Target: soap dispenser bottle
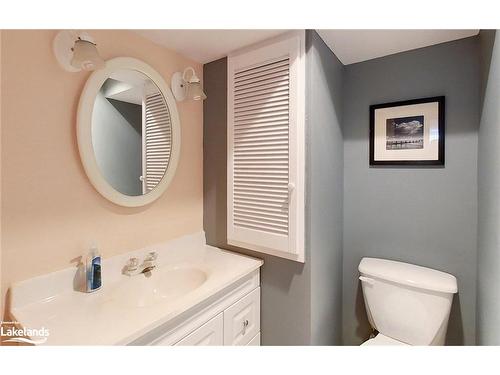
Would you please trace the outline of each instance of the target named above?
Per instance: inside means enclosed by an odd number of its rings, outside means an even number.
[[[96,291],[100,289],[102,285],[101,270],[101,257],[96,246],[92,246],[88,255],[86,265],[86,292],[90,293]]]

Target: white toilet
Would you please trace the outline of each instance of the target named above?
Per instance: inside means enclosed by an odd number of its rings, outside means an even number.
[[[453,294],[457,293],[457,282],[454,276],[437,270],[395,261],[373,258],[363,258],[359,265],[360,278],[368,317],[372,327],[379,332],[375,337],[366,341],[361,345],[444,345]]]

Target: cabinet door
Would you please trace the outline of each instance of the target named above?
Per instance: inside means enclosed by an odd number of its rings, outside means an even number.
[[[260,332],[246,345],[249,346],[260,346],[261,340],[261,336]]]
[[[223,339],[223,313],[220,313],[215,317],[210,320],[199,328],[185,337],[175,344],[177,346],[220,346],[224,344]]]
[[[227,239],[230,244],[298,261],[304,262],[304,176],[305,172],[304,77],[304,32],[300,31],[230,55],[228,59],[228,122],[227,145]]]
[[[260,330],[260,286],[237,302],[232,305],[224,311],[224,345],[247,345],[255,336]]]

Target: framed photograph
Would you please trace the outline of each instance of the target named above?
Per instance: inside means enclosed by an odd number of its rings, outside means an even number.
[[[370,105],[370,165],[411,165],[415,166],[430,165],[444,165],[445,96],[441,96],[374,105]]]

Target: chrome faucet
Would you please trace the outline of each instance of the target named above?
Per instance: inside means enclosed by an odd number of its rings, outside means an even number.
[[[141,265],[139,265],[139,258],[130,258],[125,266],[123,270],[123,274],[130,276],[141,274],[150,274],[152,270],[156,268],[156,261],[158,256],[156,252],[150,252],[143,261]]]
[[[156,269],[156,261],[158,256],[156,252],[150,252],[143,262],[142,266],[143,268],[141,272],[144,273],[152,271],[155,267]]]

